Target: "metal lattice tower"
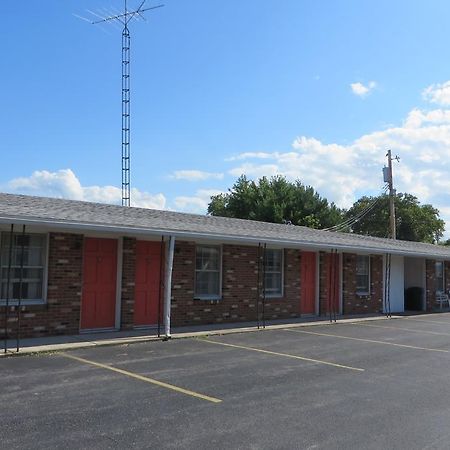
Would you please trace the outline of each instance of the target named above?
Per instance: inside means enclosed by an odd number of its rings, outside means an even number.
[[[125,1],[125,24],[122,33],[122,206],[130,206],[130,35],[127,23],[127,13],[126,0]]]
[[[130,139],[130,34],[128,25],[133,19],[137,20],[141,19],[146,20],[143,14],[144,12],[164,6],[160,5],[144,8],[145,0],[144,0],[136,10],[128,11],[127,4],[127,0],[124,0],[124,12],[122,13],[103,17],[91,11],[91,14],[101,18],[100,20],[90,21],[91,24],[98,24],[106,22],[119,22],[123,25],[122,36],[122,206],[130,206],[130,170],[131,166]]]

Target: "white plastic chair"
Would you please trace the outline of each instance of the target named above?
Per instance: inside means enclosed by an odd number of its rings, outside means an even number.
[[[436,304],[437,302],[440,306],[441,311],[442,310],[443,304],[447,304],[450,309],[450,299],[449,295],[441,291],[437,291],[436,294]]]

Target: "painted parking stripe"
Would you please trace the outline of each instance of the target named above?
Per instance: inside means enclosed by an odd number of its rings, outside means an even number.
[[[385,328],[389,330],[411,331],[412,333],[433,334],[436,336],[450,336],[450,333],[440,333],[437,331],[422,330],[418,330],[414,328],[392,327],[391,327],[384,325],[376,325],[365,323],[352,323],[352,325],[354,325],[364,327]]]
[[[446,325],[450,325],[450,322],[446,321],[440,321],[423,319],[419,319],[407,317],[406,317],[403,319],[429,323],[433,323]]]
[[[436,311],[434,312],[430,312],[419,314],[413,314],[410,316],[406,316],[409,317],[422,317],[429,318],[427,317],[435,318],[433,317],[441,318],[445,319],[450,317],[450,310],[444,311],[446,310],[442,310],[441,312]]]
[[[61,356],[83,363],[91,365],[100,368],[112,371],[132,378],[177,392],[214,403],[219,403],[223,401],[219,399],[212,397],[196,392],[173,385],[160,381],[128,371],[93,361],[89,360],[65,353],[60,353]]]
[[[314,363],[326,365],[349,370],[361,372],[365,371],[365,369],[344,365],[327,361],[314,359],[306,357],[295,355],[277,352],[251,347],[240,345],[219,342],[207,339],[201,339],[201,342],[206,342],[212,344],[235,348],[258,352],[271,355],[300,360]]]
[[[333,334],[307,331],[296,330],[292,329],[284,329],[284,331],[291,332],[306,334],[344,339],[372,343],[392,346],[411,349],[421,350],[435,352],[450,353],[449,350],[429,348],[408,345],[388,342],[369,339],[351,337]]]
[[[370,324],[362,323],[352,323],[352,325],[358,326],[371,327],[388,329],[395,330],[399,330],[413,332],[425,334],[437,335],[442,336],[450,336],[450,333],[443,333],[426,330],[420,330],[401,327],[394,327],[379,325]]]

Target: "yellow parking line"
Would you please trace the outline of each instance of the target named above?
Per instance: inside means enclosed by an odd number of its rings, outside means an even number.
[[[448,333],[442,333],[425,330],[420,330],[407,328],[399,327],[394,327],[378,325],[363,323],[352,323],[352,325],[368,327],[384,328],[385,329],[398,330],[414,332],[419,333],[436,335],[445,336],[450,336],[450,334]]]
[[[394,346],[404,348],[437,352],[449,353],[449,350],[429,348],[420,347],[402,344],[388,342],[368,339],[351,337],[332,334],[307,331],[296,330],[292,329],[284,329],[284,331],[315,335],[322,336],[337,338],[352,340],[378,344]]]
[[[171,390],[214,403],[218,403],[222,402],[222,400],[202,394],[186,389],[160,381],[124,370],[104,364],[89,360],[65,353],[60,353],[61,356],[87,364],[100,368],[106,369],[132,378],[152,384]]]
[[[327,365],[350,370],[362,372],[366,369],[353,367],[321,360],[314,359],[306,357],[289,354],[276,352],[257,348],[240,345],[225,343],[214,341],[207,339],[201,339],[202,342],[206,342],[212,344],[220,345],[234,348],[243,349],[267,354],[289,358],[315,363]]]

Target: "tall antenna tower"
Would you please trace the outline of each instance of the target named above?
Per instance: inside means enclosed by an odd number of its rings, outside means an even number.
[[[100,18],[99,20],[89,21],[92,25],[109,22],[119,22],[123,25],[122,36],[122,206],[130,206],[130,159],[131,155],[130,150],[130,33],[128,25],[133,20],[146,20],[143,14],[147,11],[159,8],[165,5],[162,4],[145,8],[144,7],[146,0],[143,0],[137,9],[129,11],[127,5],[127,0],[124,0],[124,12],[117,14],[104,17],[91,11],[90,13]]]

